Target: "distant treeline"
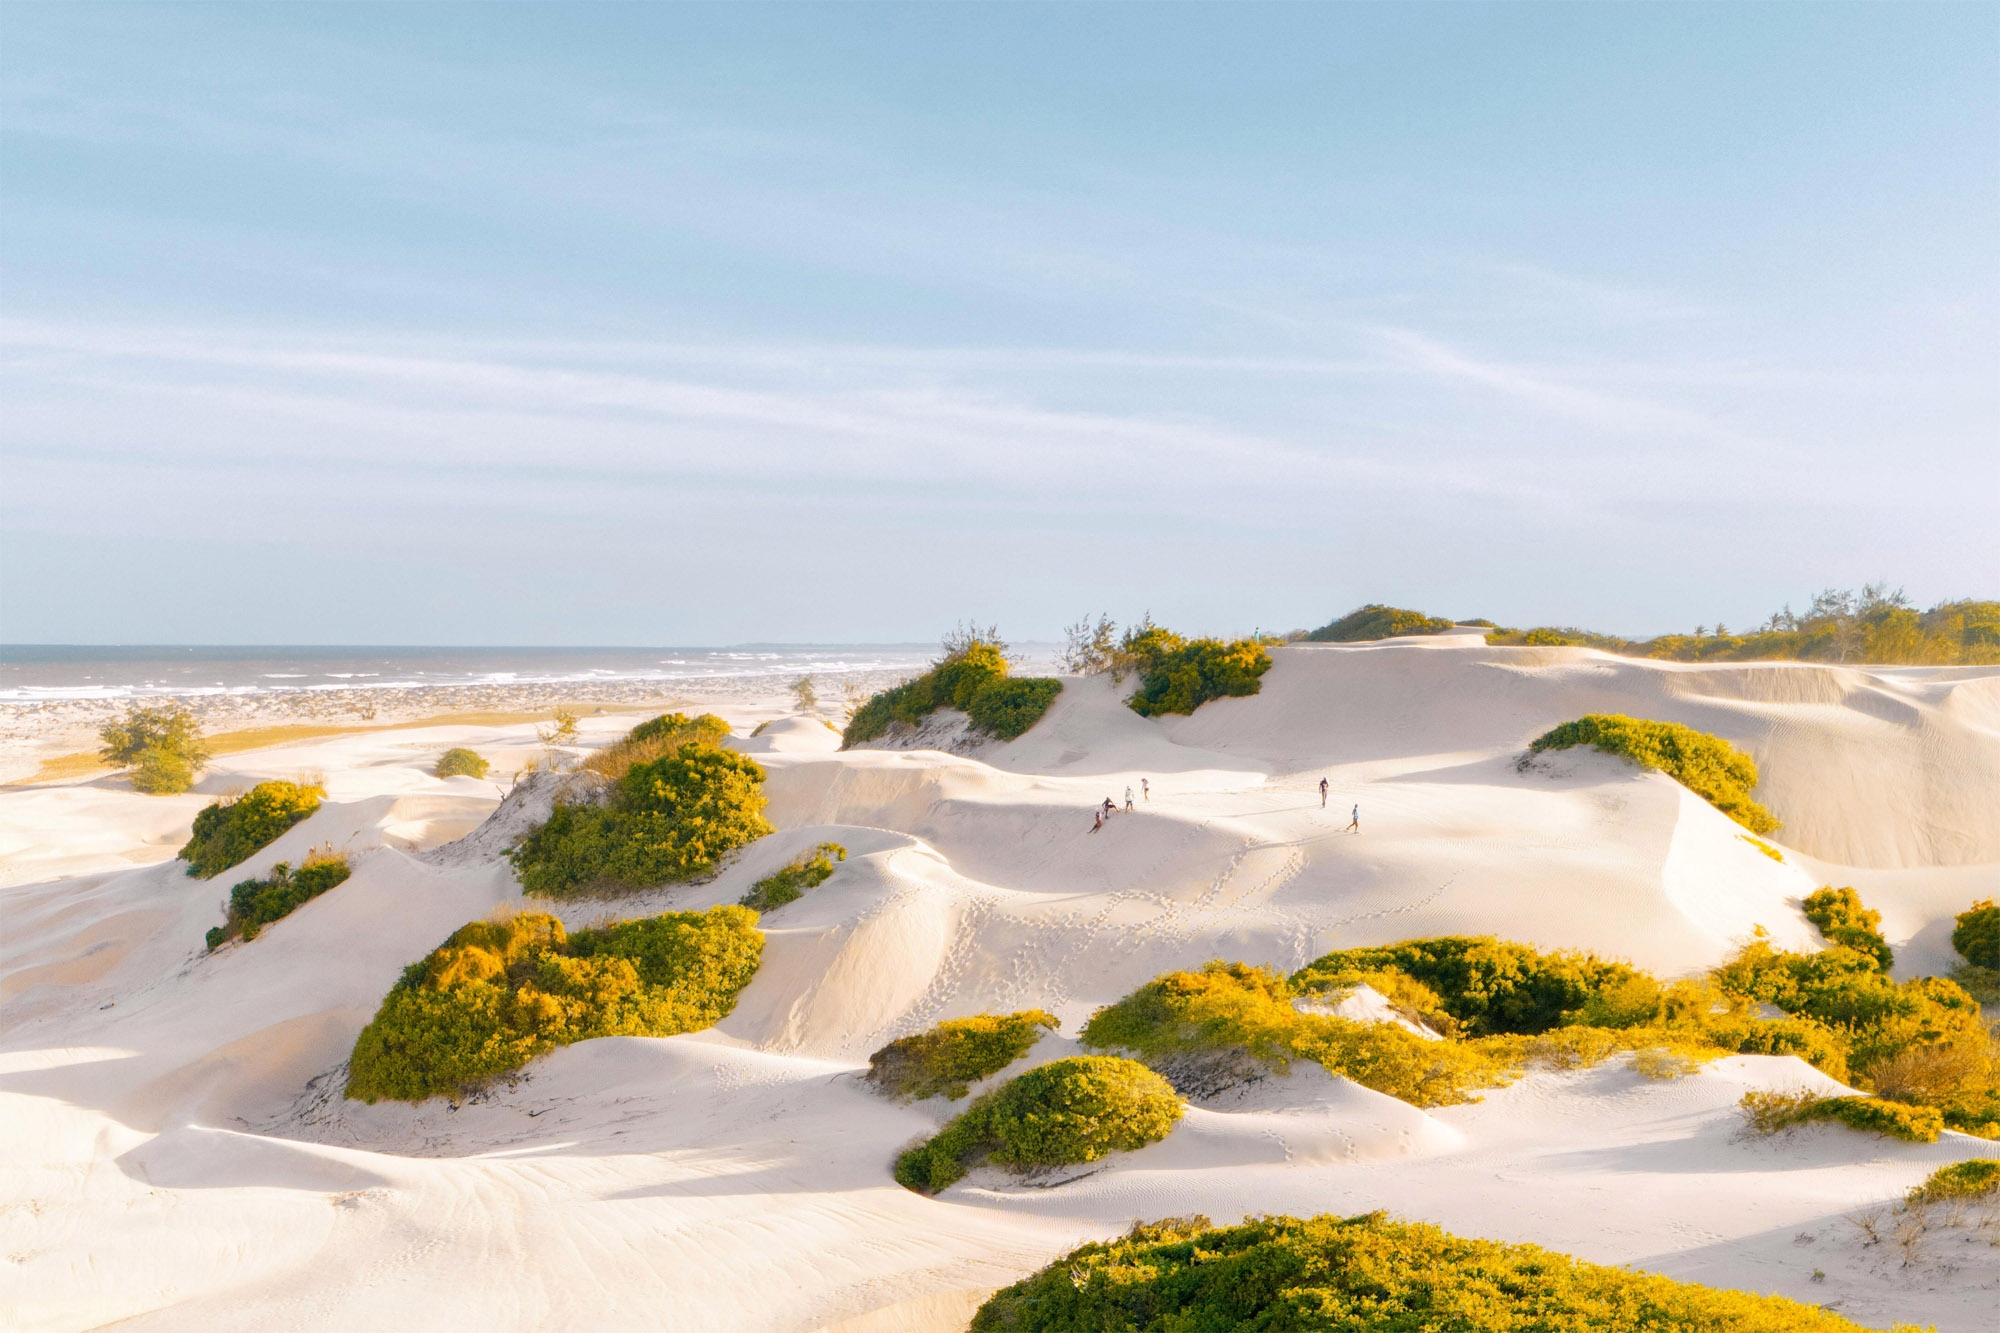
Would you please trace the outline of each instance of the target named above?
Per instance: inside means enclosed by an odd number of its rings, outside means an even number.
[[[1830,589],[1816,596],[1804,613],[1794,613],[1788,605],[1755,629],[1735,633],[1723,624],[1647,639],[1630,639],[1575,627],[1503,628],[1487,620],[1457,621],[1379,604],[1366,605],[1316,630],[1290,635],[1294,641],[1355,642],[1417,634],[1434,634],[1463,625],[1484,628],[1488,643],[1505,646],[1583,646],[1633,656],[1680,661],[1790,660],[1853,663],[1950,665],[2000,663],[2000,601],[1957,600],[1918,611],[1901,590],[1871,583],[1858,592]]]

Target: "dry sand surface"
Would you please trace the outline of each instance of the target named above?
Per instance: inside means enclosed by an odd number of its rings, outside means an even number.
[[[1643,663],[1575,649],[1489,649],[1475,636],[1280,650],[1261,694],[1162,722],[1137,718],[1103,679],[1072,680],[1047,719],[1019,741],[976,749],[842,752],[824,722],[740,697],[721,709],[767,770],[775,835],[749,847],[715,880],[620,902],[621,915],[730,902],[804,846],[836,839],[852,854],[827,884],[765,917],[766,960],[733,1014],[710,1033],[583,1042],[465,1103],[359,1105],[338,1096],[352,1040],[401,970],[466,921],[523,901],[504,860],[439,849],[479,824],[536,745],[530,726],[410,728],[344,735],[223,757],[203,793],[306,771],[324,774],[330,800],[225,883],[329,842],[354,856],[353,878],[245,944],[204,952],[226,884],[188,879],[170,859],[208,795],[147,799],[108,779],[0,791],[0,1323],[22,1329],[590,1329],[959,1330],[982,1297],[1078,1243],[1163,1215],[1390,1211],[1472,1235],[1532,1241],[1597,1260],[1833,1305],[1860,1321],[1990,1331],[2000,1300],[2000,1248],[1947,1228],[1907,1255],[1861,1228],[1939,1164],[2000,1149],[1958,1134],[1916,1146],[1832,1128],[1746,1141],[1733,1108],[1745,1089],[1830,1085],[1797,1059],[1736,1056],[1674,1081],[1647,1081],[1619,1060],[1587,1072],[1535,1073],[1473,1105],[1424,1112],[1306,1066],[1199,1107],[1156,1146],[1032,1182],[983,1170],[931,1200],[892,1183],[892,1157],[954,1108],[885,1102],[856,1080],[871,1050],[949,1016],[1037,1006],[1063,1020],[1021,1063],[1058,1058],[1086,1016],[1160,972],[1221,956],[1291,969],[1334,947],[1476,932],[1618,955],[1669,975],[1710,967],[1758,924],[1792,948],[1817,942],[1798,901],[1820,883],[1853,884],[1881,911],[1903,975],[1948,967],[1950,915],[2000,890],[2000,671]],[[1590,710],[1679,720],[1732,739],[1759,759],[1786,863],[1755,851],[1736,826],[1664,777],[1579,751],[1516,767],[1530,737]],[[463,743],[495,760],[495,781],[429,777],[435,754]],[[1144,777],[1153,798],[1092,835],[1089,806]],[[585,742],[609,741],[631,716],[586,716]],[[605,914],[599,903],[562,909],[573,925]]]

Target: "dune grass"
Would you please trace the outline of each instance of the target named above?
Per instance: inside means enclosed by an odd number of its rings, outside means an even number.
[[[611,1035],[664,1036],[706,1029],[727,1015],[759,966],[764,941],[754,911],[720,905],[705,912],[678,912],[569,933],[553,915],[523,913],[508,920],[471,922],[405,972],[355,1043],[345,1095],[368,1102],[460,1095],[561,1045]]]
[[[1863,1327],[1824,1309],[1778,1297],[1713,1288],[1625,1268],[1585,1262],[1538,1246],[1459,1237],[1429,1224],[1401,1222],[1373,1213],[1355,1217],[1262,1217],[1219,1230],[1199,1216],[1136,1226],[1118,1241],[1087,1243],[988,1299],[972,1320],[971,1333],[1186,1333],[1241,1329],[1293,1333],[1767,1333],[1853,1333]]]
[[[1680,724],[1632,718],[1624,715],[1590,714],[1552,729],[1531,742],[1530,751],[1537,753],[1584,745],[1625,758],[1645,768],[1663,771],[1754,834],[1770,833],[1780,826],[1776,818],[1748,794],[1759,780],[1754,760],[1724,740]]]
[[[461,747],[452,747],[441,754],[433,767],[433,776],[441,779],[456,776],[464,776],[482,780],[490,770],[490,763],[472,749]]]
[[[176,855],[188,863],[188,875],[209,879],[240,863],[316,811],[325,793],[320,786],[287,781],[271,781],[259,784],[239,796],[223,798],[196,813],[189,840]]]
[[[1043,1010],[1028,1010],[1002,1015],[985,1014],[944,1021],[921,1033],[897,1039],[870,1055],[870,1070],[862,1077],[884,1092],[901,1100],[917,1100],[942,1095],[953,1101],[966,1096],[970,1085],[993,1075],[1027,1053],[1045,1032],[1059,1029],[1058,1020]]]

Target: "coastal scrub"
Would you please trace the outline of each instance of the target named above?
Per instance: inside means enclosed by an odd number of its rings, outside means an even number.
[[[345,856],[325,850],[312,852],[295,870],[288,862],[277,862],[267,879],[242,881],[232,886],[225,924],[208,930],[205,943],[211,951],[232,939],[254,940],[265,926],[285,917],[305,903],[344,882],[352,872]]]
[[[1429,1333],[1856,1333],[1862,1327],[1834,1313],[1784,1298],[1713,1288],[1625,1268],[1589,1263],[1538,1246],[1459,1237],[1429,1224],[1396,1221],[1379,1212],[1349,1218],[1269,1216],[1219,1230],[1199,1216],[1136,1226],[1120,1240],[1087,1243],[988,1299],[972,1320],[970,1333],[1192,1333],[1196,1330],[1253,1329],[1307,1333]]]
[[[1775,817],[1748,794],[1759,780],[1754,760],[1724,740],[1679,724],[1632,718],[1624,715],[1591,714],[1552,729],[1531,742],[1530,751],[1536,753],[1584,745],[1625,758],[1644,768],[1662,771],[1755,834],[1770,833],[1780,826]]]
[[[611,1035],[666,1036],[709,1028],[730,1012],[759,965],[764,940],[754,912],[736,906],[719,906],[704,912],[677,912],[569,933],[555,916],[528,912],[506,920],[469,923],[404,973],[355,1043],[345,1095],[368,1102],[385,1099],[418,1101],[434,1095],[459,1095],[560,1045]]]
[[[970,1085],[993,1075],[1027,1053],[1045,1032],[1059,1029],[1058,1019],[1043,1010],[1027,1010],[1004,1015],[985,1014],[944,1021],[921,1033],[897,1039],[872,1054],[864,1080],[899,1100],[918,1100],[939,1095],[955,1100],[965,1096]]]
[[[707,875],[724,855],[773,830],[762,816],[764,770],[751,758],[701,741],[688,741],[663,758],[632,766],[618,779],[608,806],[558,804],[547,819],[510,854],[525,894],[554,898],[641,889]]]
[[[1184,1114],[1180,1100],[1166,1080],[1134,1061],[1106,1056],[1082,1056],[1063,1059],[1032,1069],[978,1099],[928,1141],[901,1154],[894,1169],[897,1182],[919,1193],[935,1193],[962,1178],[971,1165],[982,1160],[1017,1170],[1084,1163],[1100,1159],[1112,1150],[1134,1150],[1165,1137]]]
[[[238,796],[222,798],[196,814],[189,840],[176,855],[188,863],[188,875],[209,879],[246,859],[316,811],[325,793],[320,786],[287,781],[267,781]]]

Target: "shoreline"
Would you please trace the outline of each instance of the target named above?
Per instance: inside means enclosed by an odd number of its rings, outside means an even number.
[[[558,707],[661,712],[711,705],[743,705],[787,695],[788,684],[770,675],[716,676],[672,680],[380,686],[208,696],[161,694],[113,698],[0,703],[0,785],[17,787],[103,776],[113,770],[95,762],[99,728],[138,707],[182,707],[194,715],[205,737],[221,744],[216,753],[231,753],[294,739],[458,722],[496,725],[545,719]],[[907,669],[873,669],[813,674],[823,703],[858,701],[905,678]]]

